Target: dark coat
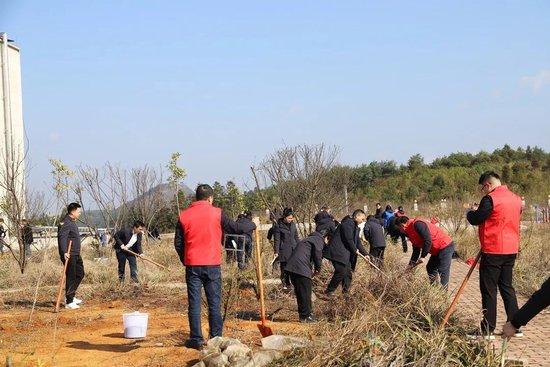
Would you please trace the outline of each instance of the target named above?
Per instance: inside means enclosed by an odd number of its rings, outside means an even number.
[[[389,219],[387,227],[387,231],[391,236],[396,237],[400,236],[402,233],[395,223],[397,219],[397,217],[395,216]]]
[[[385,239],[384,230],[378,219],[374,218],[370,218],[365,224],[363,231],[365,238],[369,243],[372,248],[384,248],[386,245]]]
[[[350,216],[346,216],[337,228],[328,245],[325,246],[323,250],[323,256],[330,260],[345,264],[351,263],[353,269],[355,267],[357,257],[356,252],[358,249],[360,253],[366,256],[367,253],[359,240],[359,229],[354,220]]]
[[[297,227],[295,222],[286,223],[281,218],[274,227],[274,231],[273,235],[274,239],[274,252],[278,254],[278,258],[279,262],[287,262],[291,255],[299,240]]]
[[[322,212],[317,213],[315,217],[314,216],[314,221],[316,225],[316,231],[320,231],[324,229],[328,229],[330,232],[332,234],[336,228],[336,224],[332,215],[324,211],[320,211]]]
[[[249,227],[250,228],[254,228],[254,229],[253,229],[243,233],[251,242],[252,238],[252,235],[255,229],[256,228],[254,223],[247,217],[237,218],[236,223],[237,223],[243,226]]]
[[[23,243],[27,245],[33,244],[34,240],[32,229],[30,225],[25,225],[22,230],[22,235]]]
[[[81,247],[81,243],[80,234],[76,222],[72,220],[70,216],[66,215],[62,222],[59,223],[58,228],[58,249],[60,257],[64,263],[64,253],[66,253],[68,248],[69,242],[72,241],[71,250],[70,255],[80,255]]]
[[[324,244],[324,239],[319,232],[313,232],[312,234],[299,242],[288,260],[285,269],[286,272],[297,274],[305,277],[312,278],[313,274],[312,263],[316,272],[321,271],[322,261],[322,252]]]
[[[133,234],[132,229],[122,229],[115,233],[114,237],[115,241],[114,248],[117,252],[121,251],[120,246],[128,244]],[[137,240],[129,250],[138,254],[142,254],[142,248],[141,244],[142,240],[142,233],[137,234]],[[129,256],[135,256],[127,252],[125,253]]]

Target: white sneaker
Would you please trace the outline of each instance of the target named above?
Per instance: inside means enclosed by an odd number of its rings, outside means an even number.
[[[73,309],[78,309],[81,307],[73,301],[72,303],[68,304],[65,305],[65,308],[68,309],[75,310]]]
[[[75,297],[73,297],[73,303],[74,303],[78,305],[79,305],[84,302],[82,300]],[[65,297],[65,304],[67,304],[67,300]]]

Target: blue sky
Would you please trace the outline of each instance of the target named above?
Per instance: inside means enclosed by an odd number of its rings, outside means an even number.
[[[249,181],[249,166],[283,145],[324,142],[342,147],[340,162],[350,164],[388,159],[404,162],[414,153],[421,153],[427,160],[456,151],[491,150],[506,143],[515,146],[536,145],[550,149],[550,1],[425,2],[309,1],[217,1],[46,1],[0,0],[0,31],[7,31],[22,49],[24,114],[32,163],[30,186],[37,187],[50,182],[48,157],[58,157],[70,165],[117,162],[130,166],[165,164],[173,151],[181,151],[189,183],[235,180],[240,184]]]

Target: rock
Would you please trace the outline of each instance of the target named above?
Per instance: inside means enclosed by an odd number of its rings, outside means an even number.
[[[225,350],[232,345],[243,345],[239,340],[231,338],[219,337],[214,337],[208,341],[206,346],[201,352],[203,356],[207,356],[211,354],[221,353]]]
[[[246,358],[250,355],[251,351],[251,349],[245,345],[240,343],[238,344],[233,344],[228,346],[223,352],[229,359],[232,363],[237,360]]]
[[[230,361],[230,366],[233,367],[255,367],[255,366],[251,358],[252,357],[247,357],[243,358],[240,358],[233,361]]]
[[[231,338],[223,338],[223,339],[220,345],[219,346],[222,351],[225,351],[229,346],[236,345],[243,345],[239,340]]]
[[[205,367],[222,367],[229,366],[229,360],[227,356],[221,353],[215,353],[205,357],[202,362],[207,366]]]
[[[295,348],[303,348],[309,344],[309,340],[301,338],[288,336],[278,335],[272,335],[262,339],[262,348],[267,349],[281,351],[289,351]]]
[[[206,367],[205,363],[202,361],[201,361],[197,363],[192,366],[193,367]]]
[[[269,364],[275,360],[283,357],[283,353],[273,350],[265,350],[254,353],[252,359],[246,367],[261,367],[265,366]]]

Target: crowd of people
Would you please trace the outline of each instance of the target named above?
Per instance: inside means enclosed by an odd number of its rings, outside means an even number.
[[[442,228],[429,219],[409,217],[400,205],[395,212],[389,204],[384,211],[378,203],[374,214],[368,215],[360,208],[338,221],[334,218],[329,207],[323,207],[314,217],[315,231],[301,239],[293,210],[285,207],[280,218],[274,218],[267,237],[272,241],[275,257],[273,263],[278,263],[283,291],[293,289],[297,301],[299,320],[306,323],[315,322],[312,305],[312,280],[321,270],[324,258],[332,265],[333,274],[324,291],[324,297],[331,300],[340,286],[345,297],[350,293],[354,270],[360,257],[367,259],[379,269],[383,269],[387,235],[394,244],[400,239],[403,252],[408,252],[408,241],[413,248],[408,267],[412,268],[424,262],[426,257],[430,255],[426,268],[430,282],[447,290],[455,244],[449,234]],[[221,279],[222,243],[228,253],[228,258],[237,261],[240,268],[245,268],[252,255],[253,232],[257,229],[250,212],[242,213],[235,222],[213,204],[215,194],[209,185],[199,185],[196,190],[194,203],[180,212],[175,230],[174,247],[185,270],[187,289],[190,336],[186,343],[187,347],[201,349],[205,342],[201,327],[201,289],[205,291],[208,306],[209,338],[222,335],[223,325],[221,306],[222,283]],[[486,172],[479,179],[480,188],[484,195],[478,207],[469,211],[467,217],[468,222],[478,227],[481,246],[480,287],[483,305],[483,315],[477,337],[493,338],[496,326],[496,293],[498,288],[504,301],[508,322],[503,331],[506,336],[522,336],[521,327],[549,303],[548,284],[526,306],[527,310],[519,311],[515,292],[512,283],[513,268],[519,247],[521,199],[500,182],[499,176],[493,172]],[[66,217],[60,225],[58,238],[60,259],[67,262],[66,308],[77,308],[81,301],[74,296],[84,275],[84,271],[80,254],[80,237],[75,222],[80,215],[80,204],[72,203],[68,208]],[[119,277],[123,280],[126,261],[130,264],[131,279],[138,281],[135,257],[126,250],[133,249],[138,256],[141,252],[141,235],[145,224],[136,221],[131,229],[118,231],[115,235],[119,268]]]

